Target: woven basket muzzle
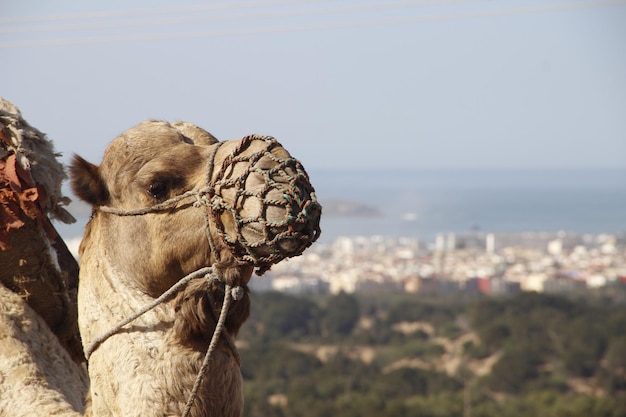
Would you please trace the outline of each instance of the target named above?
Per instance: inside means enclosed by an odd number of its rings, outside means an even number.
[[[273,137],[254,135],[243,138],[238,146],[224,161],[213,180],[213,187],[215,191],[208,208],[221,239],[231,250],[239,263],[260,267],[258,273],[262,273],[283,259],[299,255],[317,239],[321,232],[320,225],[321,207],[316,198],[314,190],[302,165],[298,160],[291,157]]]

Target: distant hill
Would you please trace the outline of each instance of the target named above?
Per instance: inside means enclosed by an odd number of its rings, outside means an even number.
[[[336,217],[378,217],[383,214],[378,209],[361,203],[335,199],[331,199],[322,201],[321,202],[323,209],[323,216]]]

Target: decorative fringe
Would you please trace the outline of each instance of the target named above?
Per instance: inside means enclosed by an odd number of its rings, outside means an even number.
[[[27,123],[15,105],[0,97],[0,249],[5,250],[10,248],[9,231],[21,228],[24,224],[19,215],[21,210],[30,218],[37,220],[40,227],[45,230],[51,241],[56,237],[56,233],[48,221],[47,216],[66,223],[72,223],[77,220],[63,207],[69,204],[70,199],[62,195],[61,184],[67,177],[62,163],[57,160],[60,155],[54,151],[53,143],[41,132]]]

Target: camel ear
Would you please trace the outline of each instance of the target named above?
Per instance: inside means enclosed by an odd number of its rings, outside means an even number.
[[[105,184],[100,174],[99,167],[87,161],[78,155],[74,155],[73,160],[69,168],[71,180],[71,184],[74,194],[84,201],[93,205],[104,205],[108,200],[109,194]]]
[[[211,145],[218,142],[218,141],[212,134],[205,130],[189,122],[178,121],[171,124],[173,127],[183,134],[184,137],[192,142],[192,144],[199,145]]]

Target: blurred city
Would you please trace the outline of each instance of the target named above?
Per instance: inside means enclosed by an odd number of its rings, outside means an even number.
[[[377,236],[363,237],[340,237],[329,243],[314,244],[305,254],[274,266],[266,276],[252,282],[252,288],[260,291],[273,290],[296,294],[355,293],[404,292],[410,293],[447,295],[458,293],[504,295],[525,291],[552,293],[564,293],[613,285],[626,285],[626,240],[624,235],[594,234],[554,233],[482,234],[438,234],[434,244],[425,244],[416,239]]]

